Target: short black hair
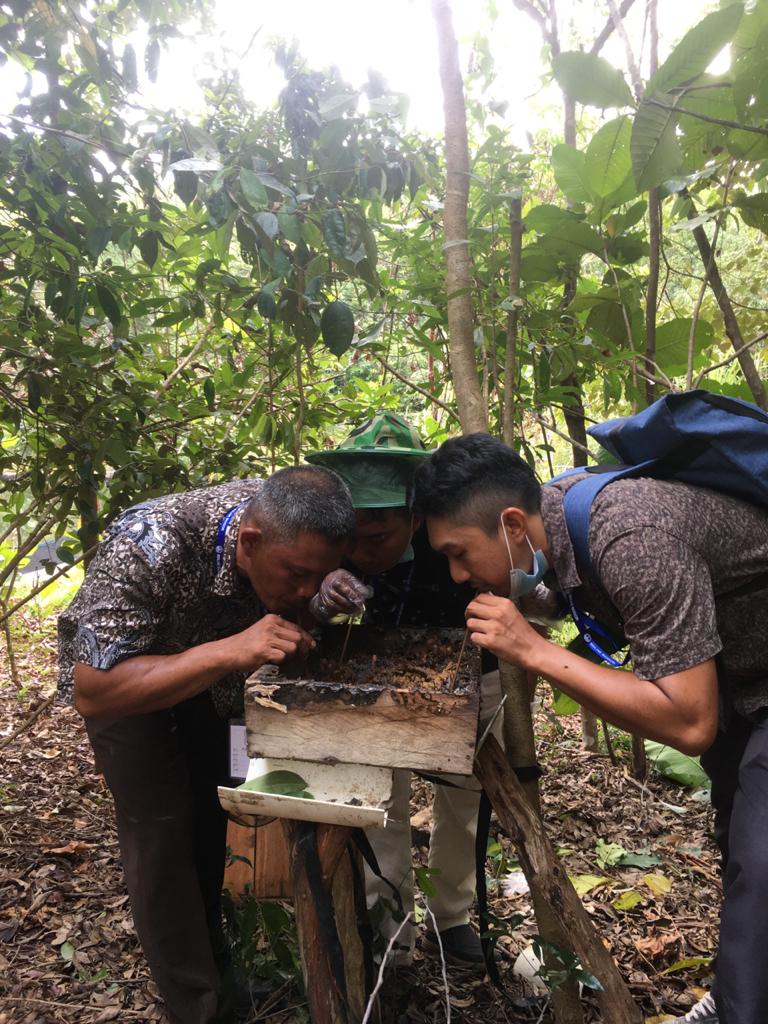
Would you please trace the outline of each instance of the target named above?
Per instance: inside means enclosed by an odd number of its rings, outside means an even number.
[[[332,541],[348,540],[355,532],[356,522],[351,496],[347,486],[338,474],[324,467],[311,465],[300,465],[279,470],[263,481],[257,494],[249,501],[244,514],[245,521],[256,522],[263,529],[269,541],[289,542],[302,532],[316,533]]]
[[[450,519],[463,525],[476,525],[490,535],[497,529],[500,514],[506,507],[515,506],[530,514],[538,513],[541,506],[541,486],[532,469],[522,458],[500,440],[484,433],[475,433],[447,440],[426,460],[419,465],[414,478],[413,510],[416,514]]]

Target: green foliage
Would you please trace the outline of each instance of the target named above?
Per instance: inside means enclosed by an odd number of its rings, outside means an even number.
[[[683,753],[675,749],[646,739],[645,744],[647,756],[656,770],[673,781],[681,785],[699,788],[709,788],[710,780],[701,767],[699,759]]]
[[[633,102],[632,94],[622,73],[610,65],[608,61],[599,56],[578,51],[560,53],[553,60],[553,73],[563,91],[578,102],[602,108],[632,106]]]
[[[313,795],[307,790],[307,782],[296,773],[288,770],[273,770],[241,784],[238,789],[305,799],[314,799]]]

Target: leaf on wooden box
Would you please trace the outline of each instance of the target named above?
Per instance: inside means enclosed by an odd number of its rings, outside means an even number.
[[[307,790],[307,782],[299,774],[286,770],[275,770],[243,783],[238,789],[306,799],[314,799],[313,795]]]

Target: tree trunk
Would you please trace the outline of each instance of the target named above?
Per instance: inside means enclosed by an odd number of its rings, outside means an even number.
[[[649,241],[649,272],[647,288],[645,356],[645,370],[650,375],[654,375],[656,351],[656,323],[658,303],[658,290],[660,270],[661,226],[661,202],[658,189],[649,189],[648,198]],[[651,77],[658,69],[658,45],[657,0],[648,0],[648,11],[650,46],[650,73]],[[646,376],[645,381],[646,404],[650,405],[655,399],[655,383]]]
[[[457,400],[460,421],[463,432],[488,431],[488,418],[478,378],[474,343],[471,264],[468,241],[467,208],[469,192],[469,156],[463,83],[459,65],[458,48],[449,0],[432,0],[432,11],[436,25],[445,122],[446,190],[443,216],[449,346],[453,382]]]
[[[738,355],[737,358],[754,400],[761,409],[768,411],[768,395],[749,350],[741,351],[745,344],[732,303],[721,277],[715,256],[703,226],[698,225],[693,232],[708,279],[709,285],[716,299],[722,314],[726,333]],[[685,195],[690,201],[692,216],[696,216],[696,208],[686,189]]]
[[[507,761],[512,768],[534,768],[537,762],[527,678],[524,670],[501,661],[499,667],[502,694],[506,697],[503,715],[503,736]],[[529,879],[531,897],[540,937],[560,949],[571,947],[571,939],[547,901],[547,895],[540,883],[539,876]],[[583,1018],[577,982],[571,980],[551,992],[555,1019],[560,1024],[582,1024]],[[541,816],[539,787],[536,779],[522,781],[520,785],[536,815]]]
[[[593,753],[599,751],[599,737],[598,720],[594,713],[582,707],[580,710],[581,724],[582,745],[585,750]]]
[[[632,734],[632,774],[634,778],[643,781],[647,775],[647,758],[645,748],[645,743],[643,737]]]
[[[518,333],[519,309],[516,305],[507,312],[507,322],[504,370],[504,402],[502,436],[506,445],[511,446],[514,440],[515,398],[515,385]],[[509,291],[512,302],[518,296],[520,287],[521,252],[523,231],[522,216],[522,199],[519,195],[510,201],[510,249],[509,272]]]
[[[542,824],[526,797],[522,787],[495,738],[489,735],[478,754],[476,761],[476,775],[488,796],[501,824],[514,843],[524,872],[532,890],[534,885],[539,887],[563,931],[570,936],[573,950],[584,968],[596,977],[603,989],[596,993],[603,1024],[641,1024],[641,1015],[612,957],[603,944],[562,866],[558,861]]]

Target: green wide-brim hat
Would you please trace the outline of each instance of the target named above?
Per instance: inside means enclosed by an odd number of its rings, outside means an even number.
[[[430,454],[424,447],[416,430],[396,413],[386,412],[378,414],[351,433],[336,449],[313,452],[306,457],[308,462],[326,466],[340,475],[350,489],[355,509],[380,508],[402,508],[408,505],[410,485],[418,462]]]

